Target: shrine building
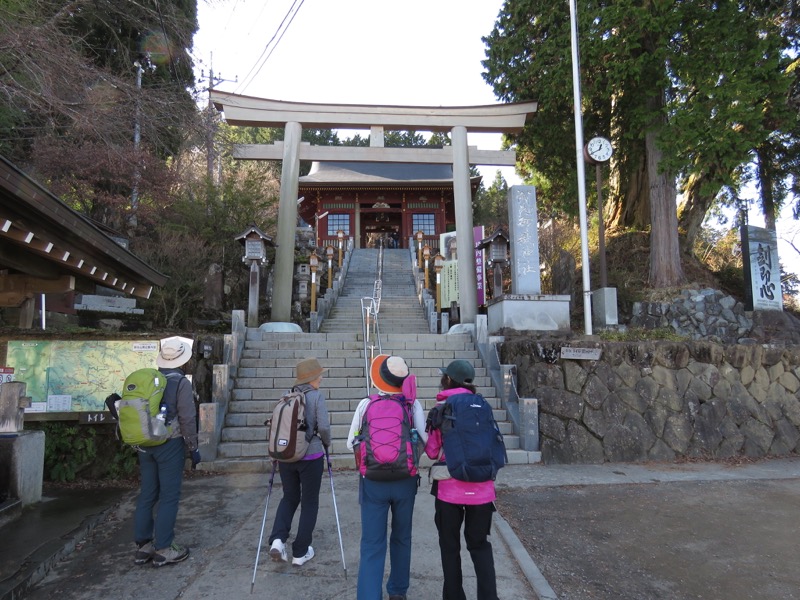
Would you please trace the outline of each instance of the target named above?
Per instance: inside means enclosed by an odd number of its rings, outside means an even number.
[[[444,164],[336,162],[314,162],[308,175],[299,178],[298,193],[302,199],[298,207],[299,216],[315,230],[316,246],[336,245],[339,231],[344,231],[344,238],[352,238],[356,248],[376,247],[382,239],[385,248],[408,248],[417,238],[417,232],[423,231],[423,243],[429,246],[433,252],[438,251],[440,234],[455,229],[453,165]],[[481,176],[470,177],[470,193],[473,200],[480,184]]]

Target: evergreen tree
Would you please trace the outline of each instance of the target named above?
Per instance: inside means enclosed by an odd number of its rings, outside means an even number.
[[[794,136],[797,115],[785,109],[794,75],[787,71],[796,33],[782,12],[785,6],[767,2],[631,0],[578,2],[580,60],[585,132],[610,137],[615,148],[607,197],[611,226],[652,230],[651,285],[675,285],[681,278],[675,199],[680,181],[686,198],[680,221],[688,231],[699,225],[722,186],[742,186],[744,167],[768,140],[785,140],[769,154],[765,164],[774,165]],[[547,204],[574,215],[576,194],[569,6],[538,0],[507,0],[492,32],[484,40],[487,46],[485,78],[504,101],[538,100],[538,115],[516,140],[522,172],[548,182]]]

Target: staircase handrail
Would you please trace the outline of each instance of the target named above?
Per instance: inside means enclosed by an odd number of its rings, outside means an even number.
[[[379,249],[376,268],[376,278],[374,283],[372,297],[361,297],[362,332],[364,340],[364,348],[366,391],[368,396],[371,388],[370,367],[371,361],[374,357],[377,344],[377,354],[382,354],[382,349],[380,337],[379,314],[382,289],[383,255],[384,249],[382,239],[377,249]]]
[[[380,310],[382,287],[382,278],[384,255],[384,250],[383,241],[382,238],[379,247],[376,270],[376,278],[373,289],[373,299],[375,299],[375,313],[378,314]]]

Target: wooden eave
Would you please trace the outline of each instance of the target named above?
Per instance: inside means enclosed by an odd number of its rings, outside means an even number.
[[[362,183],[332,182],[300,182],[298,186],[299,190],[312,189],[317,189],[351,191],[373,191],[383,189],[389,191],[440,190],[453,190],[453,181],[445,181],[443,182],[366,182]],[[480,182],[481,177],[474,177],[470,179],[470,184],[472,188],[477,188]]]
[[[169,279],[121,246],[88,219],[71,208],[0,155],[0,273],[0,305],[14,306],[14,295],[94,288],[95,283],[135,297],[148,298],[154,286],[163,286]]]

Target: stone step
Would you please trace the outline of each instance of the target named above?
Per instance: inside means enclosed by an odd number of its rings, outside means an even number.
[[[241,388],[237,386],[232,392],[232,399],[228,409],[231,413],[237,410],[235,403],[254,401],[277,401],[291,386],[294,380],[290,380],[289,386]],[[327,400],[361,400],[366,394],[366,379],[362,378],[347,387],[323,387]],[[438,385],[429,387],[423,386],[417,388],[417,398],[422,402],[433,401],[439,390]],[[477,392],[484,396],[488,401],[496,397],[494,387],[477,387]]]
[[[297,361],[285,359],[243,359],[237,372],[237,384],[239,380],[258,379],[290,379],[294,377],[294,368]],[[441,378],[440,368],[425,364],[425,366],[410,365],[406,358],[411,373],[415,375],[418,387],[437,386]],[[329,368],[325,375],[325,388],[331,387],[331,380],[339,380],[343,378],[365,377],[363,358],[357,366],[340,366]],[[475,377],[472,383],[479,387],[491,386],[492,382],[485,367],[477,366],[475,370]],[[285,362],[285,366],[277,366],[268,364],[279,361]],[[319,361],[325,367],[324,360]]]
[[[267,439],[267,428],[264,424],[267,420],[266,416],[261,420],[259,425],[249,426],[229,426],[223,431],[222,442],[261,442]],[[345,423],[332,424],[331,429],[332,439],[337,440],[347,439],[352,418],[352,413],[350,413]],[[509,423],[498,423],[501,433],[510,440],[515,437],[518,447],[518,436],[514,436]]]
[[[265,404],[263,409],[259,410],[230,412],[225,416],[225,427],[240,428],[265,427],[265,423],[270,417],[275,402]],[[339,401],[328,401],[327,405],[329,409],[330,421],[332,426],[341,425],[347,425],[351,423],[355,408],[360,400],[341,400]],[[495,399],[486,399],[496,410],[492,413],[497,417],[503,417],[497,420],[503,434],[512,433],[511,424],[504,420],[507,415],[498,406],[500,402]],[[423,402],[423,407],[426,412],[433,406],[433,402]],[[336,409],[332,407],[337,404],[345,406],[352,406],[353,408]],[[346,435],[346,431],[341,435]]]
[[[217,459],[244,458],[264,457],[268,455],[268,445],[265,435],[256,440],[252,441],[246,440],[240,440],[219,442]],[[348,454],[345,437],[332,439],[329,449],[330,455],[344,454]],[[504,436],[504,441],[507,451],[514,450],[519,450],[519,437],[515,435]]]
[[[352,453],[346,449],[346,439],[353,413],[366,392],[364,345],[361,299],[372,297],[378,250],[356,250],[351,257],[348,274],[336,305],[323,323],[321,333],[271,333],[248,329],[224,426],[217,460],[200,464],[205,469],[226,472],[248,471],[270,472],[272,463],[266,456],[266,422],[278,398],[294,383],[294,368],[299,360],[313,356],[329,371],[323,381],[332,427],[331,464],[336,469],[353,469]],[[456,358],[468,359],[476,368],[475,386],[491,405],[506,442],[510,464],[526,464],[540,461],[540,454],[519,450],[519,440],[498,398],[490,378],[469,334],[440,335],[430,333],[424,311],[419,303],[408,250],[394,250],[384,253],[384,273],[391,273],[393,278],[382,283],[379,318],[381,352],[402,356],[417,377],[417,393],[425,411],[433,407],[441,378],[440,369]],[[423,458],[422,465],[429,464],[428,458]]]
[[[271,473],[273,469],[273,462],[263,454],[259,456],[234,457],[200,463],[197,468],[204,471],[223,473]],[[344,452],[330,454],[331,469],[343,475],[350,473],[355,474],[353,453],[345,449]],[[507,448],[508,468],[512,469],[514,465],[533,464],[541,462],[541,453]],[[420,459],[420,474],[424,481],[428,479],[428,469],[433,462],[425,456]]]
[[[346,349],[364,350],[364,340],[360,331],[344,333],[272,333],[248,329],[245,349],[274,350],[296,349],[309,350]],[[462,350],[473,348],[472,338],[467,334],[455,334],[441,335],[433,333],[384,332],[380,339],[384,346],[393,350],[417,347],[433,348],[439,350],[445,349]]]

